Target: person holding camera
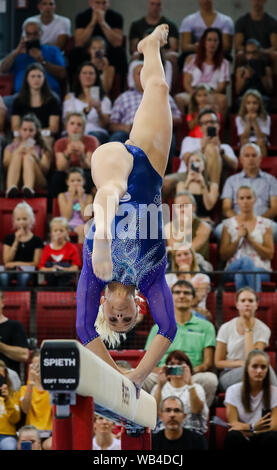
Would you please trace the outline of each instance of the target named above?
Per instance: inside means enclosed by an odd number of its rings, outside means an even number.
[[[17,443],[16,440],[16,425],[19,421],[21,416],[19,404],[18,394],[13,391],[12,385],[9,377],[8,370],[4,361],[0,360],[0,450],[16,450]]]
[[[228,422],[230,427],[225,439],[224,446],[224,450],[246,451],[251,450],[261,452],[265,452],[269,450],[276,450],[277,440],[277,387],[272,385],[270,381],[269,366],[269,358],[267,354],[259,349],[253,349],[248,355],[245,362],[242,381],[229,387],[226,392],[225,401]]]
[[[17,446],[17,450],[42,450],[42,447],[40,433],[38,429],[35,426],[31,425],[24,425],[19,429],[18,434]]]
[[[175,350],[170,353],[167,358],[164,366],[160,370],[158,374],[158,382],[153,388],[151,392],[157,403],[157,408],[159,409],[161,401],[168,397],[173,395],[179,397],[182,401],[186,418],[183,426],[188,429],[204,434],[207,430],[207,421],[209,413],[208,407],[206,401],[205,391],[201,385],[193,382],[193,366],[188,356],[183,351]]]

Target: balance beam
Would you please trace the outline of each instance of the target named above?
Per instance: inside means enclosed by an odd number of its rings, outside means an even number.
[[[128,378],[121,374],[76,340],[44,340],[41,347],[41,380],[43,388],[51,393],[75,393],[83,397],[92,397],[94,401],[94,408],[96,413],[108,418],[119,424],[124,425],[128,431],[135,432],[147,428],[154,429],[157,421],[157,408],[155,398],[141,389],[139,400],[136,396],[135,386]]]

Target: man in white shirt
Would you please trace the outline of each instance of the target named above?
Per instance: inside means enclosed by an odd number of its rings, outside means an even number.
[[[64,50],[66,43],[68,39],[71,35],[71,19],[56,14],[56,0],[38,0],[38,4],[37,6],[40,12],[40,14],[30,18],[26,20],[34,19],[38,20],[41,24],[42,29],[41,44],[54,45],[60,48],[58,49]]]

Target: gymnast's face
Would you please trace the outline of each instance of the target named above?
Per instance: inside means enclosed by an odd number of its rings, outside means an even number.
[[[104,311],[104,316],[106,321],[111,329],[119,333],[123,333],[128,331],[135,325],[137,317],[137,309],[135,301],[134,296],[129,293],[121,292],[108,292],[102,300]]]

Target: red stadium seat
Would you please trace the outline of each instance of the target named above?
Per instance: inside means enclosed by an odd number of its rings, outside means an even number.
[[[171,171],[172,173],[176,173],[178,171],[180,164],[180,158],[178,156],[174,156],[172,159],[172,166]]]
[[[13,75],[9,74],[0,74],[0,95],[3,96],[8,96],[13,94],[14,82]]]
[[[47,198],[30,198],[27,202],[33,209],[35,216],[36,221],[34,228],[34,234],[41,237],[42,240],[45,240],[46,236],[47,207]],[[0,198],[0,218],[1,222],[0,231],[0,241],[3,241],[4,237],[13,231],[12,220],[12,215],[14,207],[19,203],[23,201],[23,199],[14,199]]]
[[[31,295],[29,291],[20,292],[18,291],[10,292],[12,291],[5,291],[3,295],[4,305],[3,313],[10,319],[19,321],[24,327],[26,332],[27,336],[29,336],[30,328],[30,319],[31,299]]]
[[[58,217],[60,216],[60,212],[59,207],[58,200],[57,198],[53,198],[52,203],[52,217]]]
[[[271,156],[269,157],[263,157],[261,163],[261,169],[269,173],[277,178],[277,156]]]
[[[39,347],[43,339],[76,339],[76,293],[72,291],[70,292],[66,292],[38,291],[37,296],[36,323],[36,335]]]
[[[223,450],[224,446],[224,441],[228,431],[228,428],[222,427],[224,426],[215,425],[215,449],[218,450]],[[224,407],[217,407],[215,411],[215,415],[224,421],[227,421],[226,416],[226,408]]]
[[[217,243],[209,243],[209,261],[212,265],[214,270],[216,271],[217,270],[218,254],[218,247]]]
[[[0,241],[0,265],[3,265],[3,245]]]
[[[211,291],[213,292],[209,292],[208,297],[207,295],[206,306],[207,310],[212,314],[214,324],[216,321],[216,291]]]
[[[146,351],[142,350],[135,350],[129,349],[131,350],[109,350],[109,352],[114,360],[114,361],[123,360],[128,361],[132,367],[133,368],[135,368],[138,364],[144,355]]]

